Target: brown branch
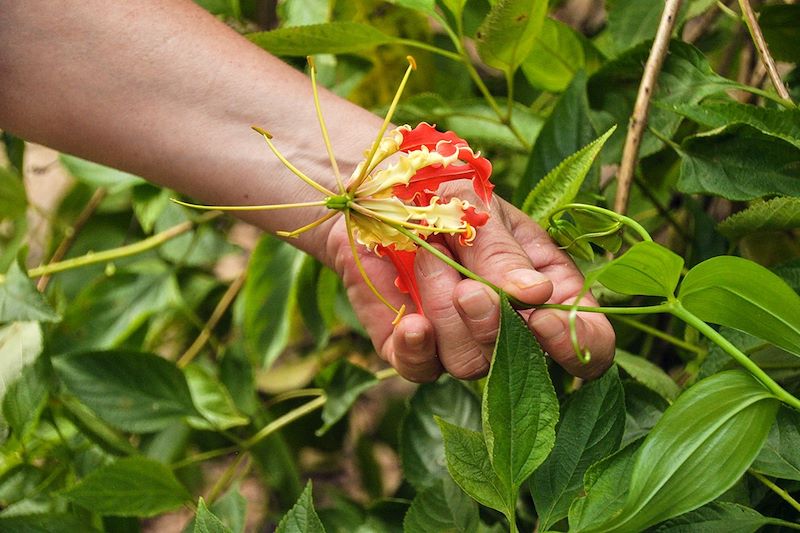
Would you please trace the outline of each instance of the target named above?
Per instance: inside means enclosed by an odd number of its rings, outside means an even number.
[[[615,212],[624,214],[627,207],[633,175],[635,171],[639,150],[647,122],[651,97],[655,89],[656,82],[669,48],[669,43],[682,2],[681,0],[666,0],[654,42],[646,64],[630,121],[626,138],[620,167],[617,177],[617,188],[615,202]]]
[[[94,213],[97,208],[107,194],[107,190],[100,186],[93,194],[90,199],[73,224],[65,232],[65,237],[60,243],[50,259],[48,263],[56,263],[62,260],[74,243],[79,233]],[[47,274],[41,277],[37,283],[37,289],[41,292],[45,291],[50,280],[51,276]]]
[[[749,0],[739,0],[739,4],[747,26],[760,57],[769,75],[771,81],[776,90],[777,94],[783,99],[791,103],[792,101],[788,91],[782,81],[780,75],[777,70],[774,60],[769,52],[768,47]]]

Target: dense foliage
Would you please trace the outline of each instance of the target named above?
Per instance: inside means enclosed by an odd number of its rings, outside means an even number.
[[[757,20],[741,15],[748,2],[680,1],[671,41],[654,41],[666,2],[636,0],[578,1],[512,0],[282,1],[278,6],[278,29],[258,31],[263,11],[255,0],[197,0],[201,5],[269,51],[302,69],[313,54],[321,82],[337,93],[379,112],[386,106],[411,53],[418,66],[396,115],[396,123],[428,121],[454,131],[493,160],[496,191],[538,221],[576,259],[601,305],[618,331],[616,364],[600,379],[583,384],[552,364],[506,299],[489,378],[473,383],[447,378],[413,388],[377,362],[333,272],[272,236],[260,236],[242,273],[222,268],[240,249],[242,224],[217,213],[201,214],[168,201],[171,194],[138,178],[63,154],[59,160],[75,182],[48,219],[49,237],[41,267],[26,261],[30,234],[23,141],[3,133],[7,161],[0,172],[0,531],[241,531],[277,527],[279,531],[642,531],[742,531],[800,529],[800,232],[800,80],[800,4],[756,1]],[[647,69],[655,76],[654,89],[636,97]],[[627,146],[647,117],[638,149]],[[632,169],[631,184],[614,178]],[[754,43],[763,32],[769,50]],[[779,62],[774,72],[763,66],[773,58]]]

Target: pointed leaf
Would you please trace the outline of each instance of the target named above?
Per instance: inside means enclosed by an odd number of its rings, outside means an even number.
[[[228,391],[208,370],[198,365],[190,365],[183,370],[186,377],[188,385],[194,404],[202,417],[191,417],[188,421],[193,428],[218,431],[248,424],[249,419],[241,414],[236,407]]]
[[[343,417],[361,394],[375,385],[379,382],[375,375],[359,366],[342,359],[324,369],[318,376],[318,381],[324,390],[327,398],[322,414],[323,426],[317,430],[316,435],[320,436],[327,432],[337,421]]]
[[[190,500],[191,496],[183,485],[179,483],[170,469],[161,463],[142,457],[131,457],[122,459],[93,471],[76,485],[63,493],[66,498],[100,515],[150,517],[178,507]]]
[[[35,287],[17,261],[13,261],[6,275],[0,275],[0,324],[8,322],[23,321],[56,322],[60,320],[59,316],[52,308],[45,298]]]
[[[624,294],[672,297],[677,286],[683,266],[683,258],[665,247],[653,242],[638,242],[621,256],[604,266],[597,276],[597,280],[611,290]]]
[[[204,499],[200,497],[196,514],[195,516],[194,533],[231,533],[231,529],[224,525],[221,520],[210,511],[206,505]]]
[[[782,520],[763,516],[753,509],[737,504],[725,502],[714,502],[682,515],[665,522],[652,529],[653,533],[703,533],[715,531],[730,533],[752,533],[767,525],[797,525]]]
[[[454,481],[469,495],[480,503],[509,515],[511,506],[516,500],[516,492],[513,498],[509,497],[510,487],[503,483],[494,471],[491,464],[484,440],[480,433],[453,425],[436,416],[436,421],[440,428],[444,440],[447,468]]]
[[[796,355],[800,355],[800,296],[795,292],[779,277],[767,269],[749,260],[732,256],[719,256],[703,262],[691,269],[681,285],[678,298],[685,308],[704,321],[737,329],[768,341]]]
[[[93,187],[102,187],[108,189],[109,193],[114,193],[129,189],[135,185],[148,183],[141,178],[128,173],[124,172],[73,156],[66,154],[60,154],[59,159],[61,163],[73,177],[82,182]]]
[[[548,217],[559,208],[573,201],[579,190],[594,161],[608,138],[615,132],[617,126],[613,126],[601,136],[564,160],[544,177],[530,193],[523,204],[522,210],[541,225],[546,228],[549,224]]]
[[[247,34],[249,40],[264,49],[276,55],[283,56],[303,56],[328,53],[333,54],[343,54],[373,49],[378,45],[392,43],[398,39],[380,31],[371,25],[352,22],[341,21],[276,29],[271,31]]]
[[[504,295],[501,304],[500,328],[482,402],[482,415],[484,436],[492,466],[506,487],[518,488],[549,455],[555,440],[555,427],[559,416],[558,403],[543,354],[537,340],[524,321],[510,305]]]
[[[476,35],[478,42],[478,52],[483,60],[490,66],[513,73],[529,54],[534,45],[535,40],[541,29],[547,12],[547,0],[500,0],[492,6],[491,10],[481,25]]]
[[[276,533],[324,533],[325,529],[317,514],[313,503],[311,482],[309,481],[295,504],[281,520],[276,530]]]
[[[570,397],[566,404],[558,428],[553,452],[534,474],[530,486],[542,530],[546,530],[567,515],[571,503],[579,494],[583,486],[584,474],[591,465],[615,452],[619,446],[624,430],[626,417],[623,389],[615,365],[601,378],[585,385]]]
[[[717,229],[729,239],[735,240],[752,233],[764,231],[785,231],[800,228],[800,197],[779,197],[761,202],[755,202],[746,209],[738,212],[727,218],[720,223]]]
[[[80,353],[65,355],[53,359],[53,365],[59,378],[70,391],[108,423],[124,431],[143,433],[157,431],[177,422],[184,417],[197,415],[184,375],[174,364],[153,354],[118,351]]]
[[[470,498],[449,478],[443,478],[427,489],[417,494],[404,518],[403,525],[403,531],[407,533],[438,533],[442,532],[465,533],[477,532],[479,519],[477,503]]]

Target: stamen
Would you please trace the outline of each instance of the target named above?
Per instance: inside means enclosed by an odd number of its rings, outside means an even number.
[[[412,56],[407,56],[409,65],[401,81],[381,127],[363,166],[361,173],[356,180],[349,185],[348,192],[353,192],[361,185],[368,175],[367,171],[371,166],[373,158],[387,129],[389,124],[398,104],[400,98],[410,76],[411,71],[416,69],[416,63]]]
[[[367,274],[360,259],[353,233],[354,231],[349,212],[345,211],[345,219],[346,229],[352,254],[357,268],[364,281],[373,293],[380,301],[397,315],[392,323],[394,325],[402,316],[405,310],[405,305],[402,305],[399,309],[392,305],[376,288]]]
[[[278,150],[274,145],[272,141],[272,136],[268,131],[256,126],[251,126],[252,129],[262,135],[266,141],[269,147],[278,159],[292,172],[306,183],[322,193],[329,196],[335,195],[336,194],[307,176],[290,163]]]
[[[344,194],[346,191],[330,141],[327,129],[321,110],[316,79],[316,67],[312,56],[308,56],[307,60],[310,67],[310,71],[315,108],[322,135],[336,180],[340,194]]]
[[[359,213],[365,216],[373,218],[391,225],[396,225],[411,229],[415,229],[435,233],[457,234],[464,233],[468,231],[467,227],[461,228],[439,228],[432,226],[427,226],[385,216],[369,209],[365,208],[354,201],[350,203],[350,208]]]
[[[317,227],[333,217],[339,213],[336,211],[331,211],[322,217],[309,224],[297,229],[290,232],[282,231],[277,231],[276,233],[278,236],[290,238],[296,238],[300,234],[307,231]]]
[[[325,206],[326,200],[286,204],[252,205],[224,206],[213,206],[188,203],[174,198],[170,198],[171,201],[180,205],[196,209],[207,210],[232,211],[246,211],[269,210],[277,210],[289,208],[308,207],[314,207]]]

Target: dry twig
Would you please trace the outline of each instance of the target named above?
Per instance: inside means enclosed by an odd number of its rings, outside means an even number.
[[[739,4],[746,24],[761,59],[769,75],[771,81],[776,90],[777,94],[783,99],[789,102],[792,101],[788,91],[782,81],[780,75],[777,70],[774,60],[769,52],[768,47],[749,0],[739,0]]]

